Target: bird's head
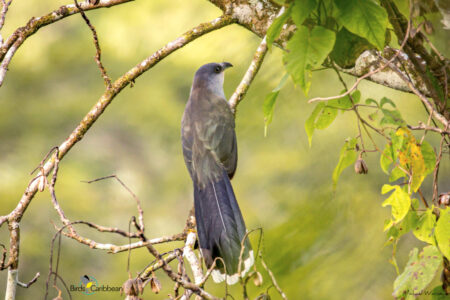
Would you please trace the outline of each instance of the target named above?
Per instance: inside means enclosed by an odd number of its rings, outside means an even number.
[[[193,88],[205,88],[215,92],[223,94],[224,72],[226,69],[233,66],[230,62],[223,62],[221,63],[210,63],[206,64],[199,68],[195,74],[194,79]]]

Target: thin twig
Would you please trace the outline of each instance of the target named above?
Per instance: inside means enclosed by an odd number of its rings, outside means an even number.
[[[287,300],[287,296],[286,295],[280,287],[277,282],[274,275],[270,269],[267,266],[260,253],[260,260],[262,265],[267,272],[269,276],[271,279],[272,283],[275,287],[281,296],[284,300]]]
[[[2,4],[2,8],[0,12],[0,30],[2,29],[5,21],[6,14],[10,5],[12,2],[12,0],[7,1],[5,0],[1,0]],[[3,39],[1,33],[0,35],[0,45],[1,47],[3,43]]]
[[[433,197],[432,195],[433,202],[436,207],[439,207],[438,196],[438,175],[443,152],[444,141],[445,139],[445,135],[442,135],[441,142],[440,140],[439,152],[437,156],[436,163],[434,168],[433,177]]]
[[[18,286],[22,287],[23,288],[28,288],[34,283],[35,283],[40,276],[40,274],[38,271],[35,276],[27,283],[23,283],[19,281],[17,282]]]
[[[419,125],[417,126],[407,125],[407,127],[411,130],[418,130],[431,131],[439,133],[445,135],[450,135],[450,131],[446,130],[436,127],[429,126],[419,122]]]
[[[107,72],[103,65],[101,61],[101,49],[99,43],[98,36],[94,26],[93,26],[83,10],[80,5],[79,5],[77,0],[74,0],[75,5],[78,9],[79,10],[82,17],[92,32],[94,43],[96,50],[95,60],[99,69],[100,69],[104,82],[108,89],[110,89],[112,85],[111,83],[111,79],[107,74]]]
[[[139,217],[139,224],[140,230],[144,231],[145,230],[144,223],[143,219],[144,221],[143,215],[144,213],[142,208],[140,199],[136,195],[117,175],[113,174],[108,176],[103,177],[88,181],[82,181],[82,182],[90,184],[96,182],[107,179],[114,178],[122,185],[122,187],[126,189],[131,195],[134,199],[136,201]]]

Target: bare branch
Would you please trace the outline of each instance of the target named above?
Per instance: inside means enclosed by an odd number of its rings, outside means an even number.
[[[2,4],[2,7],[0,11],[0,30],[2,29],[5,21],[6,14],[10,5],[12,2],[12,0],[7,1],[5,0],[1,0]],[[3,39],[1,33],[0,36],[0,47],[3,43]]]
[[[111,88],[111,80],[106,71],[101,61],[101,49],[99,43],[98,36],[94,26],[93,26],[83,10],[79,4],[77,0],[74,0],[75,5],[80,12],[81,15],[84,20],[92,32],[94,43],[96,50],[95,60],[99,69],[100,69],[103,78],[106,86],[107,88]]]
[[[35,283],[40,276],[40,275],[39,271],[28,283],[23,283],[19,281],[17,283],[20,287],[24,288],[28,288],[34,283]]]
[[[442,135],[441,142],[440,140],[439,152],[437,156],[436,163],[434,168],[433,177],[433,193],[432,200],[435,206],[439,208],[438,188],[438,177],[441,159],[442,159],[443,149],[444,145],[445,135]],[[449,128],[447,126],[445,129]]]
[[[410,88],[413,93],[417,95],[427,108],[433,115],[437,120],[443,124],[445,128],[448,128],[448,120],[436,110],[426,96],[421,93],[414,85],[398,68],[398,67],[391,63],[393,61],[389,60],[388,62],[385,58],[382,58],[385,63],[389,64],[390,68],[396,72],[407,84]]]
[[[431,131],[436,132],[442,134],[450,135],[450,131],[435,127],[429,126],[421,122],[420,121],[418,126],[416,126],[408,125],[407,127],[412,130],[420,130]]]
[[[191,267],[192,272],[194,277],[194,283],[198,285],[202,282],[203,278],[203,273],[202,269],[201,264],[193,250],[196,240],[196,235],[194,231],[191,231],[187,234],[185,246],[183,249],[183,255],[188,261]]]
[[[135,200],[136,202],[139,215],[139,226],[141,231],[144,231],[143,211],[140,200],[126,184],[122,181],[120,179],[117,175],[113,174],[105,177],[103,177],[88,181],[81,181],[90,184],[96,182],[107,179],[114,178],[130,193]]]
[[[242,100],[259,70],[262,64],[268,49],[266,39],[265,35],[257,49],[252,60],[250,65],[240,83],[233,94],[229,100],[229,104],[233,112],[236,113],[236,108],[240,101]],[[282,15],[286,9],[283,6],[279,11],[277,15],[278,16]],[[270,19],[268,26],[269,27],[272,22]]]
[[[284,300],[287,300],[287,296],[286,295],[282,290],[278,284],[273,273],[272,272],[267,266],[260,253],[260,260],[262,265],[269,275],[273,284],[281,296]]]

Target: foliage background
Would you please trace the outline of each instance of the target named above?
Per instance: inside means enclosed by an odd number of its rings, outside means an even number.
[[[311,149],[303,126],[312,109],[301,90],[288,83],[278,98],[273,122],[265,139],[262,106],[265,95],[277,85],[284,72],[279,62],[282,54],[281,49],[272,49],[245,99],[238,108],[237,127],[239,162],[233,185],[248,228],[264,227],[264,258],[291,299],[389,299],[396,270],[388,263],[392,248],[384,246],[383,221],[389,217],[389,209],[381,208],[380,188],[388,179],[380,170],[378,153],[368,156],[369,175],[356,175],[349,167],[342,175],[336,192],[332,191],[331,176],[345,138],[357,135],[356,121],[350,112],[341,115],[328,130],[315,132]],[[90,185],[80,182],[116,173],[142,199],[149,238],[181,232],[192,201],[192,186],[182,159],[180,141],[180,122],[195,70],[205,62],[228,61],[236,66],[226,73],[225,92],[229,97],[239,82],[260,40],[242,27],[232,25],[201,38],[176,52],[138,79],[134,87],[123,91],[82,141],[61,163],[56,189],[59,200],[71,220],[81,219],[109,226],[127,228],[129,217],[136,214],[134,201],[114,180]],[[95,53],[91,33],[80,17],[76,15],[44,28],[24,44],[12,62],[0,96],[0,216],[14,208],[30,178],[29,173],[53,145],[57,145],[67,136],[103,92],[103,82],[93,59]],[[98,32],[103,52],[103,62],[114,79],[192,26],[218,16],[221,12],[205,0],[139,1],[87,13]],[[49,220],[57,221],[48,192],[39,194],[26,213],[22,225],[22,236],[20,279],[27,282],[38,270],[42,276],[29,290],[19,289],[18,299],[29,299],[34,295],[43,295],[48,268],[50,241],[55,231]],[[101,285],[120,286],[127,279],[125,254],[109,255],[64,238],[60,273],[68,284],[78,284],[80,276],[87,274],[96,278]],[[415,96],[395,91],[364,81],[360,86],[363,99],[386,96],[394,100],[408,124],[426,119],[425,111]],[[26,23],[30,16],[39,16],[67,2],[46,0],[42,1],[15,1],[8,12],[4,36]],[[332,71],[313,72],[310,97],[337,94],[343,89]],[[131,269],[134,275],[152,260],[145,249],[133,252]],[[420,242],[411,237],[400,240],[398,262],[402,269],[407,259],[407,249]],[[81,232],[98,241],[126,244],[127,240],[79,228]],[[444,155],[440,171],[441,191],[449,190],[450,162]],[[448,50],[449,42],[435,17],[435,45],[444,52]],[[161,273],[163,289],[159,296],[150,296],[150,290],[146,291],[145,298],[164,299],[173,288]],[[217,295],[223,295],[223,286],[209,282],[206,287]],[[120,294],[98,293],[95,299],[121,299]],[[5,289],[6,271],[0,274],[0,298]],[[0,241],[6,243],[8,237],[6,228],[1,228]],[[74,300],[88,297],[76,292]],[[430,143],[436,147],[438,140],[430,138]],[[255,234],[252,245],[258,244]],[[349,83],[355,79],[345,76]],[[430,198],[431,190],[425,192]]]

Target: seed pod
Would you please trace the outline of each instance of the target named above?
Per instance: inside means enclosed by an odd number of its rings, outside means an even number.
[[[134,279],[128,279],[122,286],[121,293],[123,292],[125,295],[130,296],[137,296],[138,294],[137,288]]]
[[[427,21],[424,22],[424,26],[425,32],[429,35],[433,34],[434,32],[434,28],[431,22],[427,20]]]
[[[359,157],[355,163],[354,167],[355,173],[360,174],[367,174],[368,172],[368,168],[364,160],[362,158],[360,153]]]
[[[152,277],[150,280],[150,283],[152,291],[157,294],[159,293],[162,287],[160,282],[156,277]]]

